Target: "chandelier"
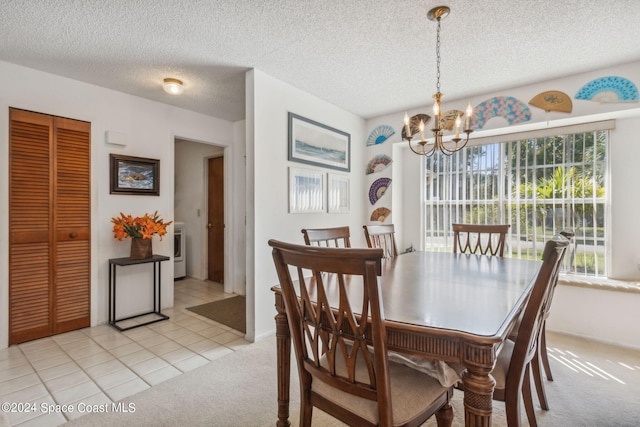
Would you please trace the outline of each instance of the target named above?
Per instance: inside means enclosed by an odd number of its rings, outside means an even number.
[[[425,115],[417,115],[410,119],[405,112],[403,134],[413,152],[420,155],[432,156],[435,152],[439,151],[446,155],[451,155],[465,147],[472,132],[470,125],[472,110],[470,103],[466,111],[465,129],[463,131],[466,135],[465,139],[460,138],[463,112],[456,110],[452,110],[442,114],[441,99],[444,95],[440,91],[440,40],[441,20],[449,16],[450,8],[446,6],[439,6],[430,10],[427,14],[428,19],[437,22],[436,55],[437,63],[437,76],[436,93],[432,96],[435,100],[433,108],[434,122],[432,130],[433,140],[427,141],[425,137],[425,124],[429,117]],[[455,125],[455,136],[446,145],[443,140],[443,134],[445,130],[452,130]],[[413,135],[419,132],[420,140],[412,143]]]

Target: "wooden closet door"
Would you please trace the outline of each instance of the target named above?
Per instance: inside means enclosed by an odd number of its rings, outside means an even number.
[[[51,117],[13,109],[10,111],[9,186],[9,345],[52,334],[52,287],[51,242],[50,238],[52,197],[51,184],[50,154],[53,140],[53,125]]]
[[[54,333],[61,333],[90,325],[90,222],[91,215],[90,184],[90,123],[56,117],[54,120],[55,160],[54,196],[55,206],[53,211],[55,252],[54,279]]]
[[[90,124],[16,109],[10,109],[9,150],[9,228],[10,232],[9,253],[9,343],[14,344],[90,325]]]

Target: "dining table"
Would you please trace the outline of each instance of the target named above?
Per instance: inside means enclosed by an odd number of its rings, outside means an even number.
[[[465,426],[490,426],[492,417],[492,399],[495,382],[491,374],[502,344],[507,338],[525,306],[541,265],[539,261],[491,256],[442,252],[414,251],[383,260],[379,279],[389,351],[457,364],[464,367],[461,377],[464,394]],[[276,317],[278,418],[275,424],[280,427],[289,426],[289,405],[291,362],[291,337],[281,287],[277,285],[272,287],[275,297]]]

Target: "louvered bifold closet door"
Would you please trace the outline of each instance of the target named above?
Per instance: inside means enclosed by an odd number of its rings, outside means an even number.
[[[53,122],[51,117],[18,110],[11,110],[10,125],[9,230],[10,238],[9,261],[9,344],[18,343],[52,334],[52,282],[50,278],[52,273],[51,254],[52,247],[51,236],[51,209],[52,205],[50,155],[53,138]]]
[[[55,208],[54,213],[55,231],[55,266],[54,333],[60,333],[90,325],[90,200],[90,123],[56,117],[54,130],[56,167],[54,189]]]
[[[9,228],[10,232],[9,263],[9,343],[14,344],[90,325],[90,123],[61,118],[10,108],[9,155]]]

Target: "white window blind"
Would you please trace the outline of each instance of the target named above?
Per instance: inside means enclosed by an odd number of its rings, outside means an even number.
[[[562,231],[575,232],[575,239],[567,260],[567,269],[576,274],[599,276],[606,276],[605,253],[605,229],[608,134],[602,127],[612,128],[612,122],[597,123],[561,129],[575,132],[561,134],[541,135],[538,131],[516,140],[471,146],[449,157],[435,156],[425,159],[426,183],[425,206],[425,241],[428,250],[451,251],[453,246],[451,224],[456,223],[490,224],[511,223],[505,254],[512,257],[539,259],[546,240]]]

